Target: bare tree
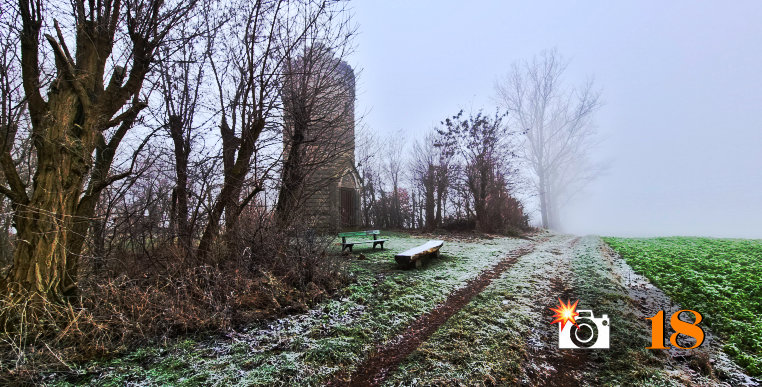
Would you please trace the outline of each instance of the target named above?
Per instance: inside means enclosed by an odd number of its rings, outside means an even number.
[[[226,212],[226,227],[233,228],[240,213],[240,196],[252,164],[252,157],[256,151],[260,137],[277,108],[277,72],[281,65],[276,31],[283,14],[287,12],[288,5],[286,1],[267,2],[263,1],[247,2],[230,2],[231,17],[220,36],[219,47],[207,53],[214,76],[220,110],[219,131],[222,145],[223,181],[220,189],[209,209],[207,223],[197,249],[197,257],[203,261],[209,253],[212,243],[219,233],[222,216]],[[262,191],[261,185],[252,190],[251,197]]]
[[[208,61],[221,21],[212,14],[214,10],[211,3],[204,2],[200,5],[201,13],[195,17],[182,20],[170,34],[172,44],[166,44],[160,48],[157,63],[157,81],[161,96],[156,120],[166,131],[172,141],[172,156],[174,162],[175,182],[171,195],[170,228],[176,237],[176,243],[184,252],[186,256],[192,252],[192,238],[195,227],[191,213],[193,186],[191,178],[193,145],[203,133],[205,123],[214,112],[209,109],[208,68]],[[202,158],[201,162],[209,161]]]
[[[510,132],[503,121],[506,115],[496,112],[494,118],[479,112],[465,118],[462,111],[442,122],[443,128],[437,130],[441,137],[440,146],[456,150],[460,159],[461,183],[462,190],[465,194],[466,215],[470,214],[472,205],[477,229],[486,232],[499,231],[501,214],[490,212],[490,200],[497,196],[510,196],[510,189],[516,175],[516,170],[512,166],[511,161],[515,147],[513,139],[515,133]]]
[[[432,229],[436,227],[435,219],[436,171],[436,156],[433,148],[430,133],[422,143],[418,141],[414,142],[413,150],[414,158],[411,165],[412,178],[418,189],[423,202],[419,205],[423,208],[425,228]]]
[[[452,159],[454,155],[452,147],[448,146],[446,139],[437,133],[433,132],[426,135],[423,142],[416,142],[413,149],[414,158],[410,166],[413,180],[420,190],[425,224],[428,229],[433,229],[441,225],[445,205],[453,174]]]
[[[0,24],[10,27],[0,30],[0,50],[3,54],[0,58],[0,158],[4,159],[0,164],[4,168],[10,165],[15,165],[24,186],[28,185],[30,176],[27,160],[32,161],[30,136],[25,133],[18,136],[19,130],[24,131],[28,126],[28,117],[26,113],[26,102],[23,91],[19,53],[20,30],[17,28],[20,20],[20,13],[9,2],[3,1],[0,5]],[[12,217],[7,215],[12,211],[12,203],[4,194],[0,199],[0,264],[4,265],[12,260],[12,251],[11,233]],[[0,177],[0,183],[4,188],[7,184],[4,172]]]
[[[195,1],[168,3],[162,0],[99,2],[74,1],[45,4],[39,0],[21,0],[18,4],[20,19],[20,64],[23,88],[31,125],[30,131],[36,154],[36,165],[31,189],[23,183],[16,167],[8,156],[0,160],[7,185],[0,186],[0,191],[13,202],[15,224],[18,240],[15,250],[13,267],[7,281],[15,287],[33,292],[40,297],[56,300],[76,290],[78,261],[98,198],[103,189],[126,174],[110,175],[111,165],[120,143],[146,105],[140,98],[141,87],[156,53],[172,26],[187,15]],[[46,70],[40,56],[53,55],[55,78],[48,85],[42,77]],[[62,9],[71,5],[71,14],[62,18],[63,24],[51,19],[55,8]],[[14,141],[16,133],[3,133],[6,143]],[[43,29],[44,39],[51,51],[44,51],[41,46]],[[47,88],[47,100],[42,94]]]
[[[356,156],[358,165],[358,172],[360,176],[362,188],[361,191],[361,205],[363,225],[370,226],[374,224],[374,212],[377,199],[377,192],[380,186],[380,183],[379,170],[380,172],[378,139],[373,132],[367,129],[361,129],[357,138]]]
[[[510,74],[496,85],[498,99],[508,111],[513,125],[526,133],[522,156],[531,170],[534,180],[534,189],[539,199],[543,228],[555,228],[559,226],[559,206],[588,182],[599,172],[599,168],[589,163],[587,153],[595,141],[595,131],[591,123],[593,115],[600,107],[599,95],[590,81],[578,88],[565,87],[562,80],[567,64],[556,50],[544,52],[529,61],[514,65]]]
[[[390,197],[389,220],[389,226],[396,228],[403,228],[403,219],[400,194],[400,182],[403,177],[403,173],[404,159],[403,161],[405,139],[401,131],[390,137],[386,142],[386,148],[384,154],[382,169],[391,185]]]

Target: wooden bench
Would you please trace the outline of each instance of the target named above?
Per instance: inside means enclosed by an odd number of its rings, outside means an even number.
[[[342,238],[341,246],[342,244],[342,253],[347,247],[351,253],[355,244],[361,244],[372,243],[372,248],[375,248],[379,244],[383,250],[384,246],[383,245],[385,241],[388,241],[388,239],[378,239],[380,232],[379,230],[367,230],[369,231],[346,232],[337,234]],[[371,237],[371,235],[373,239],[365,240],[359,240],[348,241],[347,238],[356,237]]]
[[[424,244],[407,250],[395,256],[396,263],[401,266],[409,266],[414,263],[416,268],[420,268],[422,264],[422,258],[429,255],[434,255],[439,256],[439,251],[443,244],[443,240],[430,240]]]

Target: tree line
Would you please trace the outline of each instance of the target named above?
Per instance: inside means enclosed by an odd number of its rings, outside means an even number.
[[[518,176],[518,160],[516,154],[520,133],[510,130],[506,124],[504,113],[487,114],[481,111],[468,115],[462,111],[442,121],[440,126],[432,130],[422,139],[405,148],[401,137],[387,141],[387,148],[376,151],[361,149],[363,155],[360,169],[364,185],[362,203],[363,218],[367,225],[380,225],[387,228],[408,228],[432,231],[439,228],[463,231],[474,230],[491,233],[517,234],[527,229],[529,221],[522,204],[514,195],[521,185]],[[366,140],[368,144],[374,144],[378,140]]]
[[[534,210],[525,208],[525,202],[536,203],[540,227],[555,230],[562,226],[560,213],[564,206],[591,181],[603,171],[604,166],[590,159],[590,152],[597,143],[596,131],[592,121],[595,113],[601,106],[600,95],[590,80],[578,87],[564,84],[564,75],[568,62],[555,50],[546,50],[530,60],[515,63],[507,75],[496,82],[494,97],[499,106],[495,114],[488,114],[481,110],[466,114],[463,110],[445,120],[407,148],[401,133],[395,133],[387,139],[366,138],[359,152],[364,187],[362,201],[364,224],[393,228],[478,230],[484,232],[516,234],[530,226],[530,215]],[[377,143],[385,143],[386,147],[378,148]]]

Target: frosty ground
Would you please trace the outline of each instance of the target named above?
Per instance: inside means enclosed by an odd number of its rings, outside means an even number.
[[[722,352],[720,340],[708,333],[707,343],[692,351],[648,350],[651,329],[644,317],[654,316],[656,310],[675,311],[680,307],[633,270],[599,238],[541,233],[525,238],[488,237],[446,237],[440,258],[428,260],[422,269],[400,270],[392,258],[395,253],[425,242],[430,236],[393,235],[386,250],[359,249],[349,258],[353,283],[334,298],[318,305],[307,313],[256,324],[220,337],[196,337],[140,349],[120,358],[78,366],[74,376],[51,375],[51,384],[145,385],[347,385],[359,382],[371,359],[393,344],[408,343],[385,371],[361,381],[386,385],[602,385],[755,385],[758,381],[749,377]],[[557,325],[549,324],[558,299],[579,299],[578,309],[592,309],[597,316],[608,314],[611,327],[611,348],[607,350],[559,350]],[[443,319],[426,319],[432,312],[450,304],[459,306]],[[422,322],[436,324],[426,329],[411,329]],[[480,286],[464,298],[466,288]],[[453,303],[454,294],[462,298],[460,303]],[[493,276],[483,277],[491,269]]]

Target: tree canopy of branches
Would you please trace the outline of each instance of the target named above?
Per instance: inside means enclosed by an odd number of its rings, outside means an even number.
[[[460,172],[459,181],[460,191],[466,199],[465,204],[466,214],[475,218],[477,230],[488,232],[501,231],[509,222],[518,228],[524,226],[523,213],[518,219],[508,219],[509,213],[502,210],[518,203],[510,194],[517,172],[511,160],[515,157],[515,132],[510,132],[504,122],[505,114],[496,113],[491,117],[480,112],[465,117],[462,111],[444,121],[438,132],[442,139],[436,145],[445,149],[450,149],[456,154]],[[510,200],[512,204],[506,207],[505,200]]]
[[[301,72],[304,80],[320,79],[323,83],[328,78],[326,69],[315,64],[323,62],[313,60],[315,66],[298,69],[294,67],[297,56],[311,52],[324,58],[326,53],[317,49],[321,45],[340,52],[350,43],[353,32],[349,29],[348,14],[341,3],[322,1],[294,1],[254,2],[242,1],[236,4],[233,19],[227,22],[223,32],[220,52],[210,60],[219,99],[220,115],[219,133],[222,141],[223,183],[208,213],[208,220],[197,249],[197,258],[204,260],[219,232],[223,211],[225,215],[225,232],[229,247],[236,248],[234,234],[241,211],[262,191],[280,162],[263,163],[263,133],[269,131],[269,144],[282,144],[282,139],[289,136],[288,125],[284,125],[285,117],[282,85],[293,85],[294,71]],[[296,102],[307,105],[298,109],[314,109],[310,99],[304,98]],[[308,117],[313,120],[325,113],[316,110]],[[288,192],[292,189],[292,184],[282,184],[279,188]],[[291,115],[297,109],[291,100]],[[249,177],[253,166],[257,176]],[[316,47],[314,51],[305,50],[309,47]],[[312,95],[321,94],[312,90]],[[284,194],[287,199],[293,196]]]
[[[594,89],[591,81],[578,88],[569,88],[562,83],[567,64],[556,50],[544,52],[529,61],[514,65],[510,74],[496,85],[499,100],[507,110],[512,124],[526,133],[522,156],[530,169],[534,179],[534,190],[539,200],[543,228],[555,228],[559,226],[559,210],[562,205],[600,172],[600,167],[592,164],[587,157],[588,152],[595,142],[595,131],[591,123],[594,114],[600,107],[599,94]]]

